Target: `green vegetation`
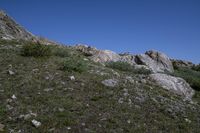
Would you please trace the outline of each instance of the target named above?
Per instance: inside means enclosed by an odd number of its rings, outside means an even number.
[[[184,79],[189,83],[192,88],[198,91],[200,91],[200,72],[198,71],[193,70],[188,68],[177,68],[173,74],[175,76],[180,77]]]
[[[73,72],[78,72],[80,73],[86,71],[88,69],[88,65],[87,65],[86,61],[85,61],[80,57],[69,57],[71,58],[66,58],[63,62],[61,69],[65,71],[71,72],[75,71]]]
[[[52,49],[53,52],[52,53],[56,56],[63,57],[67,57],[71,56],[71,52],[70,49],[63,46],[57,47],[59,46],[54,46],[52,47],[53,51]]]
[[[121,77],[114,75],[112,69],[100,65],[89,60],[85,61],[83,56],[78,53],[75,49],[66,47],[60,49],[65,49],[67,53],[59,54],[60,47],[55,46],[51,46],[52,53],[51,57],[44,60],[30,56],[22,56],[21,52],[27,42],[13,41],[0,41],[0,123],[5,125],[4,132],[25,132],[29,133],[64,132],[80,133],[85,132],[119,133],[124,132],[130,133],[159,132],[179,132],[184,133],[195,132],[199,132],[199,116],[200,112],[199,103],[193,105],[183,101],[180,97],[169,92],[159,87],[149,83],[145,84],[139,83],[140,79],[138,75],[131,74],[126,67],[126,70],[115,68]],[[101,83],[104,79],[118,78],[119,82],[115,88],[108,88]],[[41,127],[37,128],[33,126],[31,122],[34,119],[41,122]],[[38,115],[33,115],[29,118],[25,119],[19,116],[30,114],[31,112]],[[124,77],[132,76],[135,82],[130,82]],[[14,75],[8,75],[8,69],[14,71]],[[75,76],[75,80],[68,80],[71,75]],[[16,95],[17,99],[11,99],[12,95]],[[185,118],[189,119],[192,122],[187,122]],[[122,103],[119,103],[119,99],[122,99]],[[63,70],[59,69],[63,66]]]
[[[126,62],[122,62],[118,61],[119,62],[110,62],[106,64],[106,67],[113,68],[111,69],[116,69],[122,71],[131,73],[136,74],[143,74],[147,75],[151,73],[152,72],[143,68],[141,68],[135,69],[133,66]]]
[[[193,70],[198,71],[200,72],[200,64],[197,65],[192,67]]]
[[[52,54],[52,50],[50,46],[39,43],[40,42],[34,43],[30,42],[24,45],[23,46],[21,51],[21,55],[26,56],[40,57],[44,57],[51,56]]]

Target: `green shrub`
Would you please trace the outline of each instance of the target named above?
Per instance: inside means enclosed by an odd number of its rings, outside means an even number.
[[[52,51],[50,46],[42,44],[38,42],[36,43],[32,43],[24,44],[22,48],[21,53],[23,56],[28,56],[39,57],[48,56],[52,55]]]
[[[192,67],[192,69],[196,71],[200,71],[200,64],[197,65]]]
[[[110,68],[115,69],[122,71],[129,72],[136,74],[143,74],[147,75],[151,73],[151,71],[147,70],[144,68],[136,69],[130,64],[126,62],[122,62],[118,61],[119,62],[110,62],[105,65]]]
[[[173,74],[175,76],[180,77],[184,79],[189,83],[192,88],[198,91],[200,91],[200,72],[192,70],[193,69],[185,68],[179,68],[178,70],[177,68]]]
[[[78,57],[73,57],[69,58],[66,58],[63,63],[61,69],[65,71],[71,72],[75,71],[73,72],[78,72],[80,73],[86,71],[88,68],[88,66],[86,62],[82,59]]]
[[[53,53],[55,56],[64,57],[69,57],[71,54],[70,50],[68,48],[64,47],[57,47],[53,48]]]

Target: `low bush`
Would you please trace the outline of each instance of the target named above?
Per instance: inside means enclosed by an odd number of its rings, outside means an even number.
[[[38,57],[48,56],[52,55],[52,51],[50,46],[39,43],[40,42],[35,43],[31,42],[31,43],[24,44],[21,51],[21,55],[25,56],[29,56]]]
[[[66,58],[63,63],[61,69],[65,71],[71,72],[75,71],[73,72],[78,72],[80,73],[86,71],[88,69],[88,65],[87,64],[82,58],[76,57],[72,57],[70,58]]]
[[[199,71],[200,71],[200,64],[197,65],[192,67],[192,70]]]
[[[53,49],[53,53],[55,56],[64,57],[69,57],[71,54],[69,49],[65,47],[56,47],[54,48]]]
[[[110,62],[106,64],[106,67],[113,68],[111,69],[116,69],[121,71],[130,72],[136,74],[143,74],[147,75],[151,73],[151,71],[147,70],[144,68],[140,68],[136,69],[130,64],[126,62],[122,62],[118,61],[119,62]]]

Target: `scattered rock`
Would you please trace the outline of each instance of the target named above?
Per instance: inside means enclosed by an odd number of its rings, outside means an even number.
[[[69,76],[70,81],[71,80],[75,80],[75,77],[73,76]]]
[[[123,98],[119,98],[118,103],[121,104],[123,103]]]
[[[67,130],[71,130],[71,127],[67,127]]]
[[[5,127],[6,126],[0,123],[0,132],[3,132]]]
[[[109,79],[102,81],[102,85],[103,84],[106,86],[110,87],[114,87],[118,85],[118,80],[114,79]]]
[[[55,89],[51,88],[48,88],[43,90],[46,92],[53,91]]]
[[[64,108],[58,108],[59,113],[60,112],[63,112],[64,110]]]
[[[8,74],[10,75],[14,75],[16,73],[10,70],[8,70]]]
[[[185,118],[185,121],[188,123],[192,123],[190,122],[192,121],[187,118]]]
[[[191,99],[195,92],[194,91],[190,86],[184,79],[177,77],[169,76],[171,75],[162,74],[156,73],[158,74],[151,74],[150,77],[151,78],[159,85],[165,89],[180,95],[185,97],[185,99]]]
[[[14,95],[13,94],[11,98],[14,100],[18,98]]]
[[[81,123],[82,127],[83,126],[87,125],[85,123]]]
[[[34,120],[32,120],[32,124],[37,128],[39,128],[41,126],[41,122]]]

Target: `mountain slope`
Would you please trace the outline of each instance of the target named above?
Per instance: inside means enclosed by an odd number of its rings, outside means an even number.
[[[107,133],[135,132],[139,133],[160,132],[177,132],[186,133],[199,132],[200,120],[200,94],[198,90],[200,78],[200,72],[192,67],[187,67],[183,69],[180,60],[175,68],[171,61],[165,54],[154,51],[149,51],[144,54],[136,55],[124,54],[120,54],[107,50],[98,50],[92,47],[79,45],[73,47],[57,45],[46,45],[28,39],[28,37],[23,39],[21,35],[15,35],[14,33],[20,34],[20,32],[5,31],[1,34],[2,38],[7,34],[17,37],[8,41],[7,38],[0,39],[0,132],[43,132],[55,132],[64,133],[68,132],[77,133],[86,133],[90,132]],[[196,88],[191,88],[188,83],[195,84]],[[6,27],[3,23],[1,27]],[[180,76],[181,78],[174,76]]]

